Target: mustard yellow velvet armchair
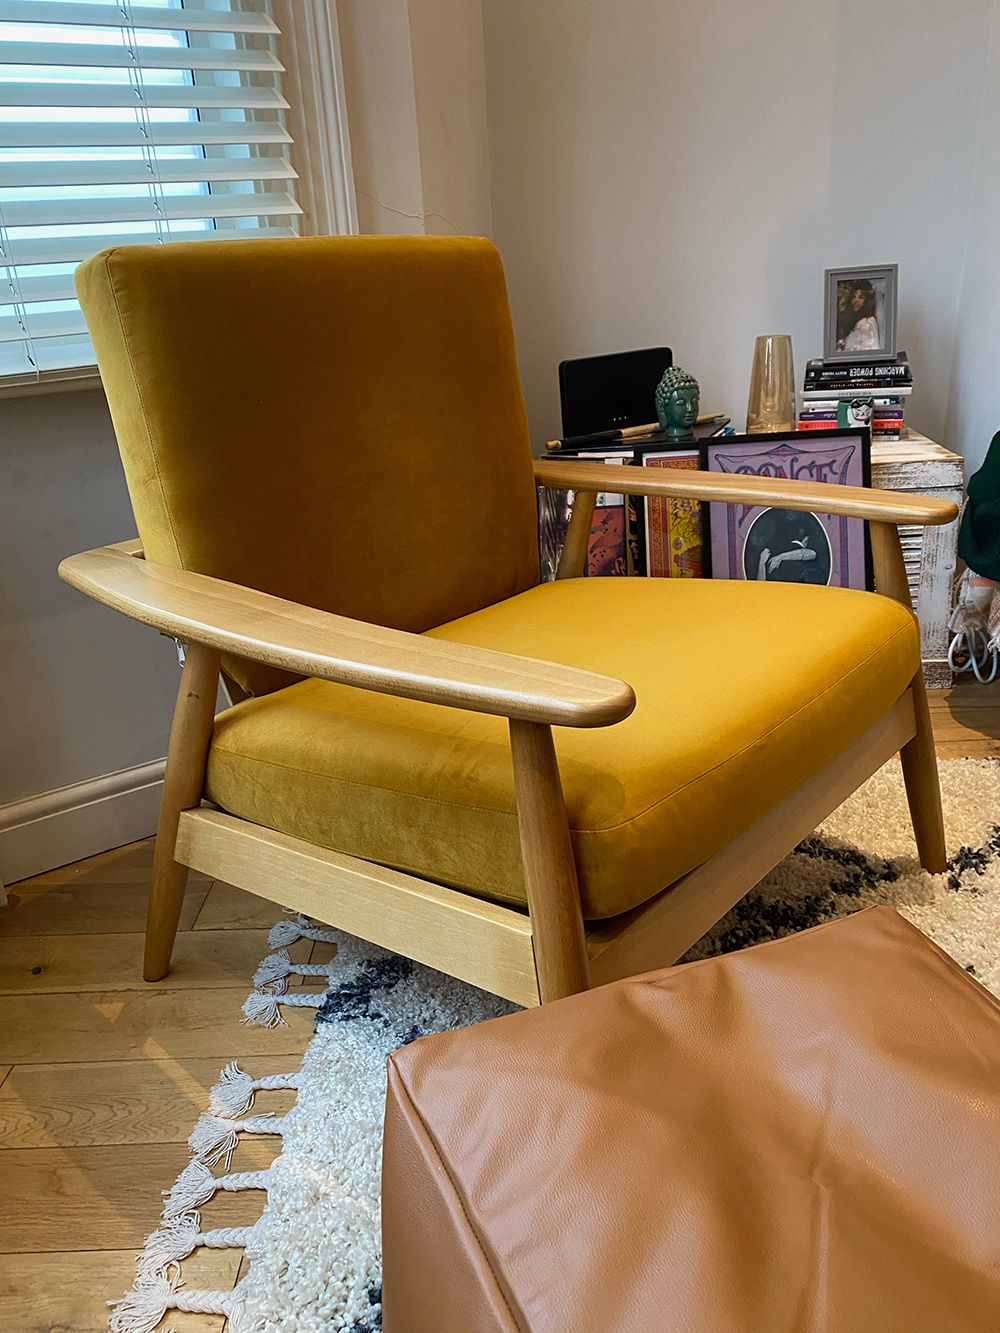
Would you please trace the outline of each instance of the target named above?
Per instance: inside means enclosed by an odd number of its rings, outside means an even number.
[[[879,594],[777,583],[579,578],[596,489],[610,484],[599,464],[532,462],[501,265],[493,246],[479,239],[335,238],[209,242],[111,249],[80,267],[76,279],[115,423],[140,539],[67,558],[60,574],[77,588],[188,645],[170,743],[149,905],[144,975],[154,981],[167,973],[189,866],[527,1005],[675,960],[816,824],[899,750],[921,859],[932,872],[945,866],[936,765],[896,523],[947,523],[956,509],[939,500],[832,486],[702,474],[629,472],[629,491],[826,511],[870,520]],[[579,496],[557,581],[540,584],[536,537],[536,484],[574,488]],[[248,697],[214,718],[220,667]]]

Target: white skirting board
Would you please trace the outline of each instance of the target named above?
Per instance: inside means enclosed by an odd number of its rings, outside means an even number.
[[[165,759],[161,759],[61,788],[0,807],[0,884],[8,884],[149,836],[155,832],[162,790]]]

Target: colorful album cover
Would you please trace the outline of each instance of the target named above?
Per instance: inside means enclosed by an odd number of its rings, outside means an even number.
[[[651,577],[702,577],[704,572],[702,503],[696,500],[674,497],[645,497],[645,573]],[[700,452],[687,450],[669,452],[643,452],[640,465],[647,467],[701,470]]]
[[[712,504],[708,506],[710,564],[712,577],[821,584],[862,589],[872,586],[865,528],[863,520],[760,506]],[[709,440],[702,447],[703,464],[708,471],[855,486],[870,485],[870,431],[864,428],[769,435],[732,436]]]
[[[636,565],[631,546],[637,541],[635,504],[627,506],[623,497],[610,492],[600,492],[597,497],[586,562],[584,576],[623,575],[635,571]],[[543,580],[551,580],[555,576],[573,509],[574,492],[540,487],[538,491],[539,515],[539,548]],[[603,452],[581,453],[578,458],[614,465],[627,465],[632,463],[632,454],[623,455],[619,449],[614,453]]]
[[[589,577],[627,574],[626,529],[626,508],[622,497],[616,497],[619,503],[599,504],[595,509],[588,550],[586,572]]]
[[[628,572],[628,515],[625,496],[611,492],[598,492],[590,536],[585,573],[587,577],[606,576],[625,576]],[[631,463],[631,457],[597,452],[589,453],[578,454],[580,460],[600,461],[611,466]]]

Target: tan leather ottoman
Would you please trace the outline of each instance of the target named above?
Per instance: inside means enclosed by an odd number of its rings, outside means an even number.
[[[384,1324],[386,1333],[862,1333],[997,1333],[1000,1328],[1000,1003],[892,910],[881,908],[744,952],[646,975],[472,1028],[419,1040],[390,1057],[383,1170]]]

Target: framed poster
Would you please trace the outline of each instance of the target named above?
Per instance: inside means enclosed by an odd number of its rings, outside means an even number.
[[[698,501],[686,498],[660,497],[644,497],[644,511],[645,573],[651,577],[702,577],[704,572],[702,504]],[[668,451],[637,451],[636,462],[643,467],[700,470],[702,457],[696,448]]]
[[[863,589],[872,587],[870,551],[864,520],[761,506],[712,504],[708,504],[708,558],[711,577],[807,583]],[[857,486],[870,486],[870,429],[860,428],[720,437],[702,442],[702,467],[708,471]]]

